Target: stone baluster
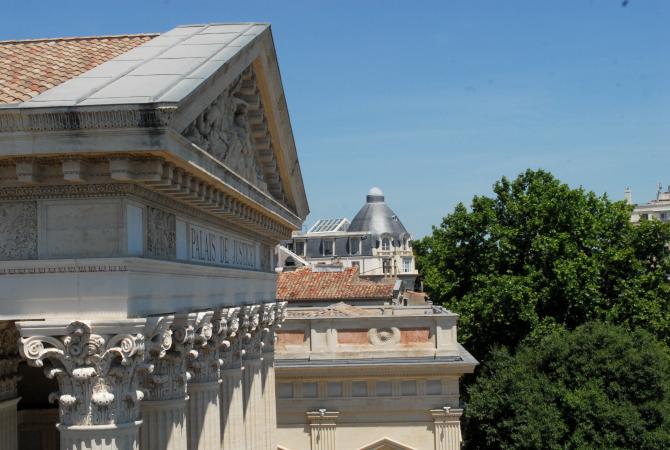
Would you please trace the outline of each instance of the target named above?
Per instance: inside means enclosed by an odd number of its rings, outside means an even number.
[[[461,448],[461,440],[460,419],[463,409],[453,409],[449,407],[444,407],[440,409],[429,410],[432,416],[434,421],[435,450],[457,450]]]
[[[337,450],[336,441],[336,435],[337,419],[340,412],[332,411],[328,411],[325,409],[320,409],[317,411],[306,412],[310,433],[311,450]]]
[[[12,322],[0,322],[0,449],[15,450],[18,448],[17,436],[17,404],[20,399],[17,392],[17,384],[19,380],[18,371],[18,367],[20,360],[18,352],[18,344],[19,334]]]
[[[196,358],[197,354],[193,349],[194,324],[196,319],[196,314],[183,314],[175,317],[171,324],[163,323],[153,343],[148,349],[148,358],[154,369],[152,373],[145,376],[143,382],[145,397],[142,403],[142,417],[143,421],[140,434],[140,445],[143,450],[185,450],[188,444],[186,410],[188,398],[187,385],[190,375],[187,369],[187,360]]]
[[[88,322],[76,321],[68,324],[52,322],[17,322],[17,326],[22,337],[19,346],[21,356],[32,366],[43,367],[47,377],[56,379],[60,391],[50,394],[50,400],[58,402],[60,421],[57,427],[60,433],[60,450],[81,450],[85,449],[112,450],[139,450],[140,402],[143,397],[139,380],[152,369],[145,361],[145,333],[146,319],[125,319],[113,321]]]
[[[222,381],[221,388],[221,449],[242,449],[246,448],[244,428],[243,396],[241,358],[240,319],[240,308],[229,308],[224,315],[227,319],[228,327],[228,337],[222,346],[222,356],[223,364],[221,374]]]
[[[220,424],[220,370],[219,345],[215,336],[212,321],[214,311],[203,312],[199,313],[195,325],[194,348],[198,353],[196,358],[189,361],[188,368],[192,376],[191,381],[188,385],[188,393],[189,397],[187,418],[188,436],[188,450],[219,450],[221,437]]]

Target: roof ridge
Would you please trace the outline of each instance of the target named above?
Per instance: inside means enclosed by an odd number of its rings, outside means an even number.
[[[135,34],[102,35],[90,36],[78,36],[68,37],[46,38],[18,39],[20,40],[0,40],[0,45],[13,44],[20,44],[38,42],[52,42],[61,41],[84,40],[119,38],[146,37],[155,37],[160,35],[162,33],[137,33]]]

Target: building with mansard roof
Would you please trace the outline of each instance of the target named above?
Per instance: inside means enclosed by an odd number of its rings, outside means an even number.
[[[309,211],[270,27],[262,23],[184,25],[159,34],[48,39],[0,42],[0,449],[199,450],[229,449],[268,450],[277,449],[274,364],[275,333],[286,314],[285,304],[277,301],[274,247],[300,228]]]
[[[379,281],[385,279],[400,279],[405,289],[413,289],[417,274],[412,248],[412,236],[405,228],[399,218],[388,205],[382,190],[374,186],[367,194],[365,203],[350,222],[347,218],[318,220],[307,232],[294,232],[292,238],[283,242],[278,249],[278,265],[281,270],[288,270],[300,266],[339,265],[344,268],[357,267],[361,277]]]

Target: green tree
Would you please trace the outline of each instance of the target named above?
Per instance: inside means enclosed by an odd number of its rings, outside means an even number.
[[[667,346],[645,331],[628,332],[625,328],[599,322],[592,322],[578,327],[572,332],[560,327],[536,339],[524,341],[513,356],[504,349],[495,350],[470,389],[470,402],[465,410],[464,431],[467,449],[490,450],[497,449],[631,449],[646,450],[670,448],[670,356]]]
[[[460,203],[429,236],[415,243],[417,263],[427,289],[433,300],[460,314],[459,335],[466,347],[478,358],[483,358],[494,345],[506,345],[512,350],[521,340],[534,331],[560,326],[572,329],[586,321],[597,320],[623,324],[631,329],[645,328],[666,342],[670,340],[670,283],[667,276],[670,271],[670,254],[666,243],[670,241],[670,225],[648,220],[635,227],[629,221],[631,209],[623,202],[612,202],[605,196],[598,196],[581,188],[572,189],[544,171],[527,170],[513,181],[503,178],[494,184],[494,197],[478,196],[473,199],[470,210]]]

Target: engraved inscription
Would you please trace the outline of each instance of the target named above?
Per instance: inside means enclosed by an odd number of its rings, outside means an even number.
[[[35,202],[18,202],[14,203],[0,203],[0,260],[12,260],[33,259],[37,259],[37,207]]]
[[[191,260],[203,263],[252,269],[258,269],[258,248],[257,244],[197,226],[190,225],[190,256]]]
[[[176,222],[174,214],[172,214],[156,208],[147,207],[147,252],[148,256],[165,259],[172,259],[176,258]]]

